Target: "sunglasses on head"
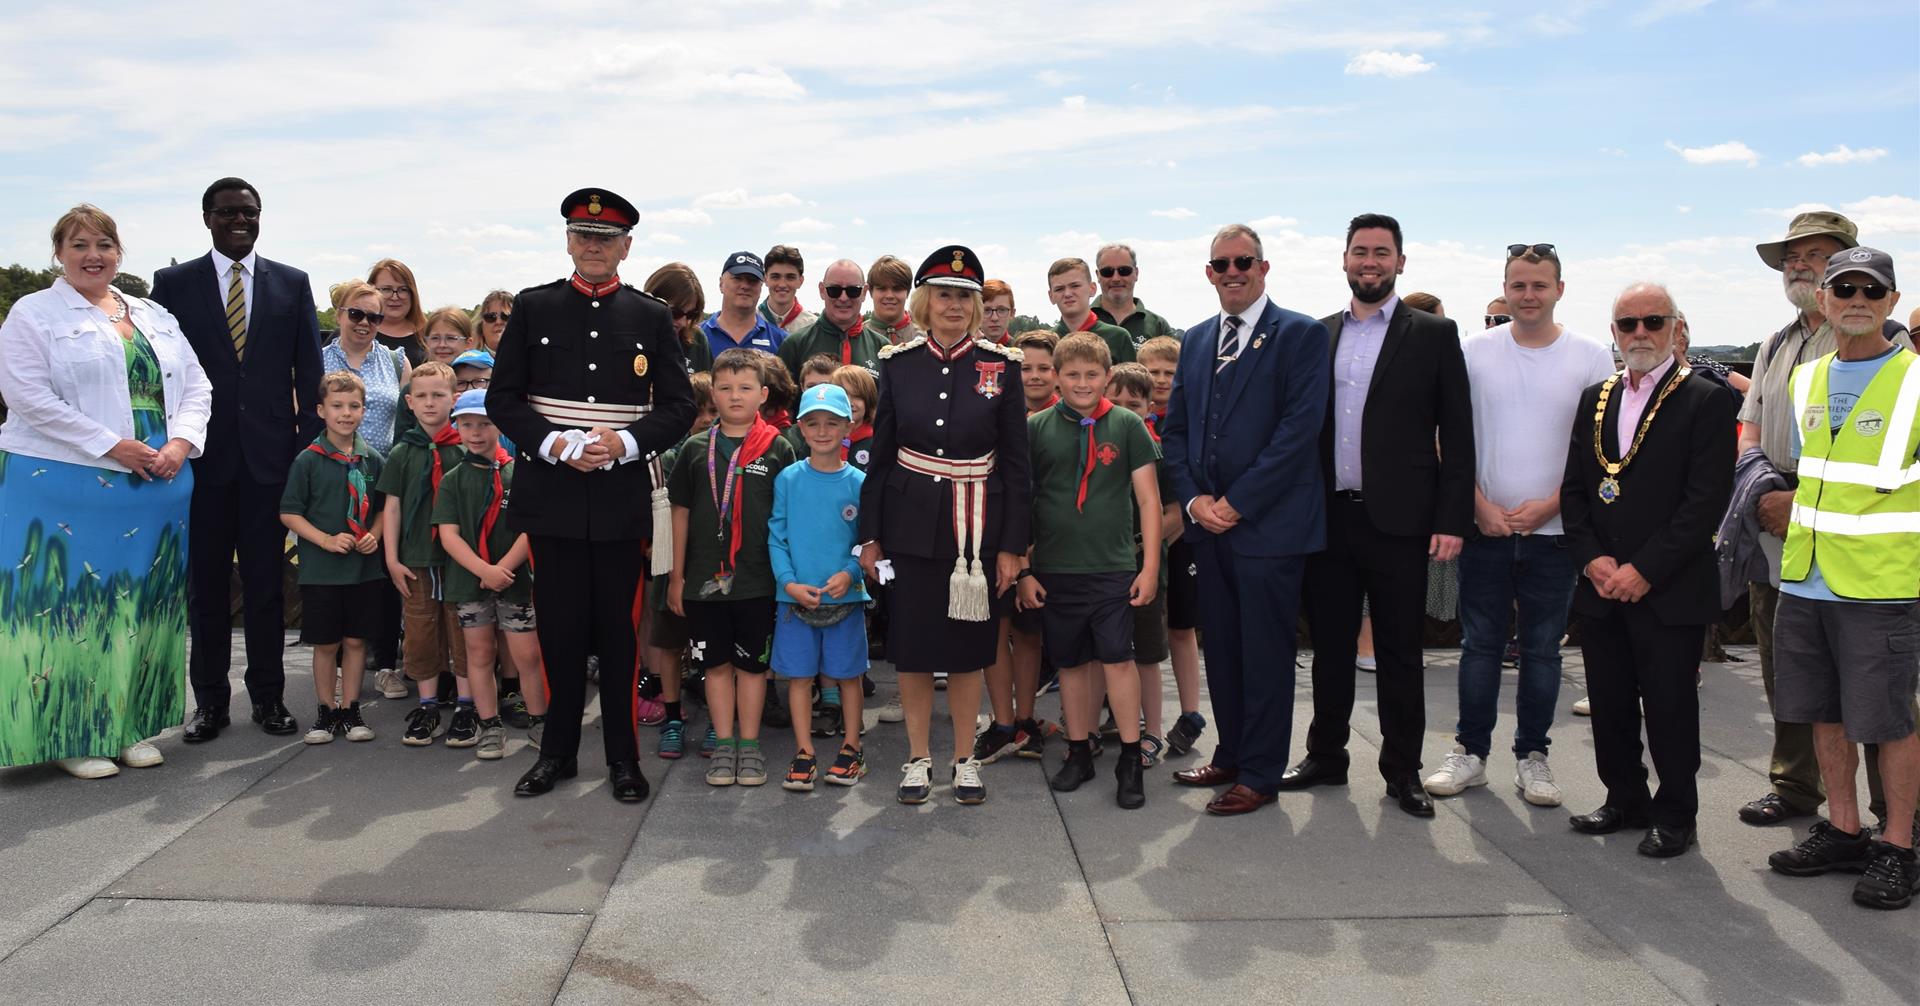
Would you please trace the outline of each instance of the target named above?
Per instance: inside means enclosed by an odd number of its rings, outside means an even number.
[[[822,288],[825,295],[829,299],[859,299],[866,288],[861,285],[827,285]]]
[[[1643,324],[1648,332],[1660,332],[1665,326],[1667,321],[1675,316],[1654,314],[1641,317],[1622,317],[1614,319],[1614,324],[1622,334],[1633,334]]]
[[[510,319],[511,312],[491,311],[485,311],[481,316],[486,323],[505,322]]]
[[[1259,259],[1255,256],[1243,255],[1231,257],[1218,257],[1210,259],[1208,263],[1209,268],[1216,274],[1222,274],[1228,271],[1229,265],[1243,272],[1251,271]]]
[[[1850,300],[1858,293],[1864,295],[1868,301],[1877,301],[1884,299],[1890,291],[1884,285],[1877,283],[1858,284],[1845,282],[1835,282],[1828,287],[1832,294],[1840,300]]]
[[[366,322],[376,326],[384,323],[386,316],[380,313],[367,311],[357,308],[347,308],[345,312],[348,319],[355,324]]]
[[[1109,279],[1116,276],[1123,277],[1129,277],[1133,275],[1135,270],[1134,266],[1102,267],[1098,270],[1100,277]]]
[[[1485,325],[1489,328],[1504,324],[1510,323],[1513,319],[1511,315],[1507,314],[1488,314],[1484,316]]]
[[[1528,244],[1520,243],[1507,246],[1507,251],[1509,258],[1521,257],[1531,252],[1536,255],[1544,257],[1554,255],[1557,246],[1549,243],[1542,243]]]

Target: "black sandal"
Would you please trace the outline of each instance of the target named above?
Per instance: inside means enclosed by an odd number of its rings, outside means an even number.
[[[1739,809],[1738,816],[1745,823],[1758,826],[1776,825],[1796,817],[1809,816],[1814,812],[1797,810],[1778,794],[1770,792],[1762,797],[1746,804]]]

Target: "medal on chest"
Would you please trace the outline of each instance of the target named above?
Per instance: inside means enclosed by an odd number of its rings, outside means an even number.
[[[1006,367],[1005,361],[976,361],[976,368],[978,379],[974,390],[984,398],[993,399],[1003,392],[1002,380]]]

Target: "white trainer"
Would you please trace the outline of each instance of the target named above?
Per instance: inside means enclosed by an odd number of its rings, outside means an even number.
[[[57,760],[56,764],[73,777],[81,779],[97,779],[110,777],[119,774],[119,766],[109,759],[94,757],[77,757]]]
[[[1562,792],[1555,783],[1545,753],[1531,752],[1517,763],[1515,784],[1528,804],[1545,807],[1560,806],[1563,801]]]
[[[157,747],[146,741],[141,741],[122,750],[120,761],[129,768],[145,768],[157,766],[163,763],[164,757]]]
[[[896,692],[877,712],[877,721],[885,723],[898,723],[904,721],[904,711],[899,697]]]
[[[1446,757],[1441,767],[1424,781],[1424,787],[1432,796],[1451,796],[1459,794],[1469,787],[1486,785],[1485,762],[1478,756],[1470,754],[1462,746],[1456,746]]]
[[[1577,716],[1591,716],[1591,706],[1590,697],[1584,696],[1572,705],[1571,712]]]
[[[390,668],[378,670],[375,675],[375,685],[384,698],[391,700],[407,698],[410,694],[404,676],[398,671]]]

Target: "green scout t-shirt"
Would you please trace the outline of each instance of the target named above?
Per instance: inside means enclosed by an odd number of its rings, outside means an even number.
[[[432,463],[430,451],[437,450],[441,459],[443,476],[457,466],[466,452],[459,444],[432,445],[424,433],[417,428],[403,436],[388,455],[376,489],[393,504],[400,507],[400,538],[398,552],[400,563],[411,568],[439,568],[448,561],[432,535]]]
[[[1059,322],[1053,327],[1053,331],[1062,338],[1077,331],[1090,331],[1104,340],[1110,351],[1112,364],[1135,361],[1136,357],[1132,335],[1124,328],[1097,320],[1099,315],[1090,313],[1089,318],[1094,324],[1075,330],[1069,330],[1063,321]]]
[[[878,331],[878,326],[868,327],[863,323],[861,332],[849,339],[841,329],[826,317],[822,316],[809,325],[803,326],[790,333],[776,353],[798,383],[802,378],[801,369],[806,360],[815,355],[824,354],[843,364],[858,365],[877,375],[879,353],[889,345],[886,337]]]
[[[431,514],[433,524],[458,524],[461,538],[479,555],[480,532],[485,516],[494,499],[492,462],[463,451],[462,460],[444,471],[440,492]],[[532,569],[525,563],[514,570],[515,582],[497,594],[482,588],[476,576],[450,557],[445,561],[442,598],[447,603],[479,602],[491,597],[521,605],[531,600]],[[510,461],[499,471],[504,498],[487,542],[487,554],[496,564],[505,556],[519,536],[511,530],[505,512],[509,505],[514,464]]]
[[[304,516],[317,530],[328,535],[346,532],[349,501],[349,467],[310,449],[302,449],[291,466],[280,504],[280,513]],[[334,554],[302,538],[298,539],[299,584],[320,586],[356,584],[383,578],[386,574],[380,548],[367,555],[351,550],[345,554]],[[352,452],[361,458],[358,465],[365,481],[368,504],[366,528],[376,528],[383,499],[376,487],[384,466],[384,458],[356,435]],[[323,436],[315,442],[330,448]]]
[[[684,599],[714,601],[772,597],[775,591],[768,548],[768,524],[771,516],[775,476],[797,458],[791,445],[784,437],[776,436],[764,454],[746,466],[736,480],[732,505],[741,508],[741,541],[736,557],[731,592],[701,594],[719,571],[729,543],[722,536],[707,467],[709,437],[718,437],[714,453],[715,473],[724,484],[727,462],[741,441],[721,434],[718,427],[695,435],[681,447],[668,481],[670,504],[689,509]]]
[[[1088,477],[1084,507],[1077,505],[1080,482],[1089,458],[1088,434],[1077,415],[1063,403],[1028,418],[1034,519],[1033,569],[1042,573],[1103,573],[1136,571],[1134,544],[1135,500],[1130,482],[1134,470],[1155,463],[1159,454],[1142,420],[1131,411],[1115,406],[1093,425],[1093,469]]]

